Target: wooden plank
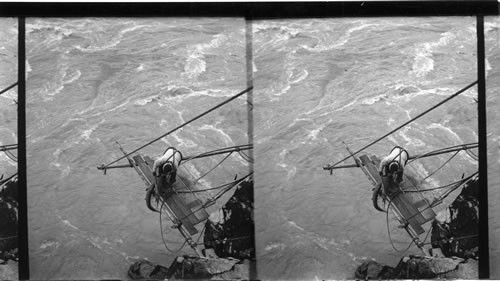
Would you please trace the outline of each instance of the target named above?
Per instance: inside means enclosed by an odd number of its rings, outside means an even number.
[[[204,207],[202,207],[202,203],[194,194],[188,193],[177,193],[172,195],[172,203],[176,205],[184,214],[182,217],[187,220],[191,221],[191,224],[196,225],[206,220],[209,216]],[[179,187],[179,178],[173,186],[174,190],[179,189],[185,190],[190,188],[188,186],[184,186],[184,188]],[[152,169],[154,161],[146,155],[145,160]]]
[[[433,218],[435,215],[432,209],[427,207],[430,206],[420,193],[409,193],[399,192],[391,201],[403,219],[407,221],[411,227],[417,234],[421,234],[425,232],[421,225]],[[378,167],[380,164],[380,160],[373,155],[370,160],[366,154],[359,157],[362,162],[364,167],[373,179],[380,183],[382,180],[379,174]],[[411,187],[415,188],[410,180],[405,178],[405,180],[400,184],[402,191]]]
[[[415,192],[410,192],[406,193],[403,191],[407,190],[418,191],[418,187],[415,183],[415,180],[407,175],[407,171],[405,171],[400,187],[403,192],[398,195],[401,199],[399,207],[408,211],[408,214],[403,215],[406,218],[412,218],[408,221],[417,228],[416,224],[422,225],[426,222],[435,217],[435,215],[432,208],[426,208],[430,205],[424,203],[428,201],[426,201],[422,194]],[[372,156],[373,162],[380,166],[380,160],[374,156]],[[420,209],[416,207],[419,205]]]
[[[420,193],[412,192],[408,192],[407,195],[411,199],[414,206],[420,211],[422,216],[421,221],[422,224],[428,221],[433,219],[436,215],[432,208],[430,208],[430,204],[424,196]],[[415,177],[409,174],[409,169],[406,169],[404,176],[404,180],[403,191],[418,191],[419,189],[418,182]]]
[[[362,161],[362,164],[364,164],[360,167],[364,168],[363,167],[368,171],[371,176],[373,180],[375,180],[377,184],[380,184],[382,181],[382,179],[378,171],[378,169],[373,162],[369,159],[367,155],[363,155],[358,158]]]
[[[412,204],[406,200],[408,199],[401,193],[393,198],[392,201],[393,205],[398,209],[402,216],[409,224],[415,232],[419,235],[425,232],[421,225],[421,224],[418,218],[422,216],[418,214],[418,210]]]
[[[175,219],[181,222],[182,225],[190,235],[194,235],[198,232],[194,225],[201,222],[200,218],[204,217],[205,219],[209,216],[203,208],[194,214],[192,212],[196,210],[191,210],[187,208],[185,203],[182,197],[177,194],[173,194],[172,196],[164,197],[165,204],[167,205]],[[138,154],[131,158],[134,160],[136,170],[146,183],[149,186],[156,182],[152,169],[154,161],[149,157],[144,158]],[[196,214],[200,212],[201,213],[197,218]]]

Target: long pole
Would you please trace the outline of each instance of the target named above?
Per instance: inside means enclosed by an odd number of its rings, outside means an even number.
[[[442,149],[418,155],[412,156],[409,157],[408,160],[418,159],[448,153],[454,152],[462,150],[466,150],[479,147],[477,143],[473,143],[469,144],[465,144],[459,147],[455,147]],[[322,167],[324,168],[322,169],[329,170],[348,168],[360,167],[361,164],[357,162],[355,157],[356,164],[338,165],[333,167],[329,166]],[[352,151],[348,150],[348,151],[351,155],[352,157]]]
[[[200,114],[186,122],[178,126],[164,134],[147,143],[114,161],[110,162],[109,164],[98,167],[98,169],[104,169],[109,166],[121,160],[142,149],[155,142],[168,135],[185,126],[202,117],[207,114],[224,105],[235,99],[252,90],[252,86],[235,95],[221,103]]]
[[[324,170],[329,170],[346,160],[362,151],[378,142],[379,141],[414,121],[431,111],[445,103],[455,97],[464,92],[473,86],[478,83],[478,81],[474,81],[474,82],[468,85],[460,90],[454,94],[448,97],[437,104],[433,106],[427,110],[421,113],[415,117],[392,130],[384,135],[348,156],[339,161],[332,165],[327,165]]]
[[[15,82],[15,83],[0,91],[0,95],[6,92],[17,85],[18,85],[18,82]]]

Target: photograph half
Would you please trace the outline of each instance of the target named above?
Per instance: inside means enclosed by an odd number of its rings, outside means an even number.
[[[255,260],[253,209],[253,170],[248,132],[247,77],[247,49],[245,21],[241,18],[84,18],[76,19],[28,18],[26,22],[27,93],[26,98],[26,130],[30,279],[173,279],[184,278],[249,279]]]
[[[414,279],[451,278],[478,279],[478,165],[477,46],[475,17],[415,17],[411,18],[351,18],[254,21],[253,32],[255,102],[254,123],[256,190],[255,198],[256,244],[259,278],[264,280],[285,279]]]
[[[18,141],[18,114],[17,110],[18,92],[18,18],[0,18],[0,25],[0,139],[0,280],[15,280],[19,279],[18,274],[18,210],[19,206],[18,195],[18,161],[17,157]]]
[[[500,169],[498,165],[500,164],[500,128],[499,124],[500,118],[500,33],[500,17],[496,16],[485,17],[484,23],[485,35],[485,50],[486,82],[486,112],[487,120],[486,124],[487,128],[487,156],[488,178],[488,212],[490,263],[490,279],[500,279],[500,268],[496,265],[500,264],[500,222],[498,219],[500,216],[500,208],[497,206],[500,201],[500,192],[498,188],[500,185]]]

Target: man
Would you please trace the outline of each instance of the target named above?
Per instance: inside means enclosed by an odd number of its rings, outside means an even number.
[[[385,194],[389,196],[396,192],[399,185],[403,179],[404,168],[408,160],[409,156],[408,152],[400,146],[395,146],[391,151],[389,155],[382,159],[379,168],[379,172],[382,178],[383,188]]]
[[[160,193],[172,191],[171,186],[176,180],[176,173],[181,160],[182,160],[182,155],[179,151],[172,147],[169,147],[164,153],[164,154],[155,160],[153,166],[153,174],[156,178],[156,183],[158,187]]]

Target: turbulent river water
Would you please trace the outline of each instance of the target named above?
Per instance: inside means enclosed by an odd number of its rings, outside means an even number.
[[[168,266],[177,254],[168,252],[163,246],[158,219],[144,204],[145,185],[131,168],[111,170],[105,176],[95,168],[121,156],[116,140],[129,152],[247,87],[245,24],[243,19],[102,19],[27,19],[26,35],[27,83],[26,108],[30,275],[31,279],[74,279],[125,278],[128,265],[141,257]],[[270,20],[252,21],[252,46],[253,58],[255,170],[255,210],[258,275],[261,279],[353,278],[354,268],[367,258],[394,266],[403,254],[394,251],[388,239],[385,215],[374,210],[370,202],[371,185],[359,169],[336,170],[331,177],[321,166],[341,159],[347,155],[342,140],[355,150],[440,101],[477,79],[475,17],[448,17],[444,18],[397,18]],[[413,155],[444,147],[477,141],[477,88],[473,87],[446,104],[368,149],[367,153],[383,156],[395,145],[402,145]],[[246,98],[242,97],[143,150],[144,155],[158,156],[170,144],[189,155],[228,146],[248,143]],[[499,211],[500,192],[492,188],[499,185],[500,139],[498,116],[500,84],[499,18],[485,18],[488,118],[488,153],[490,197],[490,253],[492,265],[500,262]],[[430,186],[443,185],[477,170],[478,164],[463,151],[425,183]],[[227,162],[200,183],[211,187],[248,170],[247,164],[239,156],[231,156]],[[449,154],[413,163],[410,168],[424,178],[449,158]],[[182,170],[186,176],[195,177],[208,171],[220,158],[189,162]],[[402,249],[410,242],[409,237],[396,227],[394,218],[389,216],[389,229],[396,248]],[[16,95],[16,89],[0,97],[2,119],[16,110],[11,104]],[[2,144],[16,139],[14,118],[0,126]],[[165,227],[165,239],[173,249],[183,241],[176,231]],[[10,83],[16,76],[2,66],[7,61],[2,58],[1,83]],[[2,55],[14,56],[15,46],[2,40]],[[1,30],[2,38],[15,36],[16,28]],[[7,62],[8,70],[15,70],[16,62]],[[492,266],[491,273],[498,278],[500,270]],[[413,246],[407,253],[420,253]],[[0,157],[2,167],[10,164]],[[444,203],[453,201],[456,191]],[[435,211],[445,209],[443,203]]]
[[[17,19],[5,18],[0,19],[0,91],[17,82],[17,58],[18,36]],[[9,90],[0,96],[0,145],[17,144],[17,87],[14,87]],[[7,177],[17,172],[17,163],[3,152],[0,152],[0,175]],[[10,150],[16,156],[17,150]]]
[[[145,205],[145,185],[133,169],[109,170],[106,176],[95,167],[114,160],[122,155],[115,141],[119,141],[126,151],[131,151],[246,88],[246,64],[245,23],[243,19],[187,19],[28,19],[26,28],[27,86],[26,108],[30,275],[32,279],[74,279],[125,278],[128,267],[135,259],[142,258],[168,266],[178,254],[169,252],[164,248],[161,237],[158,214],[150,212]],[[159,156],[170,145],[180,149],[185,156],[229,146],[248,143],[246,97],[244,96],[140,151],[154,157]],[[204,186],[211,186],[229,181],[248,172],[248,165],[240,156],[232,155],[227,161],[199,183]],[[186,163],[180,173],[188,177],[197,177],[212,168],[223,156],[219,156]],[[178,248],[183,241],[177,231],[164,224],[165,239],[170,248]],[[179,253],[193,254],[188,247]]]
[[[335,279],[352,278],[356,267],[367,258],[395,266],[403,254],[393,251],[388,238],[385,215],[376,211],[371,204],[371,185],[360,169],[335,170],[332,176],[321,168],[326,164],[338,161],[348,155],[343,145],[344,140],[354,151],[427,109],[477,79],[476,40],[476,19],[471,17],[449,18],[319,19],[256,21],[253,26],[253,43],[255,98],[254,122],[256,190],[256,232],[259,276],[264,279]],[[368,149],[367,153],[383,156],[395,145],[404,146],[412,155],[464,143],[477,142],[477,86],[459,96]],[[499,61],[498,36],[499,20],[486,19],[487,57],[486,65],[489,90],[498,93]],[[444,185],[476,171],[478,164],[462,151],[444,168],[427,180],[429,186]],[[410,167],[423,177],[431,173],[452,155],[443,155],[415,162]],[[403,249],[412,240],[397,227],[393,217],[389,217],[390,232],[396,248]],[[492,133],[495,137],[490,153],[491,163],[498,163],[498,128]],[[498,222],[491,221],[492,234],[499,229]],[[498,98],[491,92],[489,102],[498,104]],[[450,203],[458,193],[453,193],[444,203]],[[420,253],[414,245],[407,253]],[[490,182],[498,184],[498,172]],[[435,211],[442,211],[445,204],[441,204]],[[498,119],[490,119],[498,127]]]

